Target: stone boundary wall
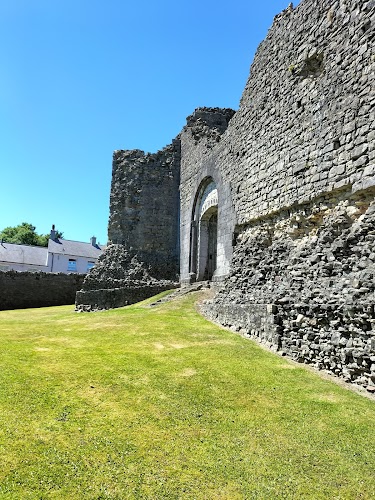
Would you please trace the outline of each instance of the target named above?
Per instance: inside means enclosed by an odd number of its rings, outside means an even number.
[[[133,283],[132,285],[131,282],[128,286],[120,288],[89,290],[82,290],[78,291],[76,297],[76,311],[88,312],[116,308],[136,303],[158,294],[164,291],[172,288],[172,284],[166,285],[145,285]]]
[[[6,310],[64,305],[74,304],[76,292],[81,288],[85,275],[76,274],[7,271],[5,272],[0,272],[0,310]]]

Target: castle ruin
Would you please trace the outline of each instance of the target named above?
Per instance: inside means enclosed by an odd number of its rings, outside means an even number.
[[[375,392],[375,94],[375,55],[374,50],[375,0],[303,0],[297,8],[289,7],[275,18],[266,38],[258,48],[238,110],[199,107],[187,120],[187,124],[173,143],[154,155],[135,150],[114,152],[110,206],[109,239],[112,243],[85,281],[83,288],[77,295],[77,309],[88,310],[115,307],[134,302],[175,285],[177,273],[182,286],[198,281],[211,280],[217,287],[216,297],[204,304],[204,313],[210,318],[293,358],[331,372]]]

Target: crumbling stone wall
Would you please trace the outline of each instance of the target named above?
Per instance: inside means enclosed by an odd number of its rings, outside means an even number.
[[[5,310],[53,306],[74,304],[76,292],[81,288],[85,275],[76,274],[7,271],[5,272],[0,272],[0,310]]]
[[[119,307],[137,302],[167,289],[174,288],[178,280],[179,262],[179,193],[180,171],[180,140],[178,136],[171,144],[155,154],[151,154],[138,150],[120,150],[113,153],[113,161],[108,234],[110,244],[100,257],[95,268],[90,271],[76,297],[76,311],[89,311]]]
[[[375,231],[375,207],[374,190],[361,197],[334,199],[325,196],[312,205],[308,205],[275,215],[268,220],[259,221],[244,227],[237,239],[233,257],[231,275],[214,300],[204,306],[205,314],[212,319],[243,333],[285,353],[295,359],[329,371],[346,379],[368,387],[375,386],[375,255],[374,251]]]
[[[111,244],[100,256],[94,268],[87,274],[81,289],[76,294],[76,311],[92,311],[119,307],[135,303],[166,290],[175,288],[179,283],[153,276],[155,268],[152,263],[146,263],[140,259],[136,251],[127,249],[124,244]]]
[[[108,230],[108,237],[112,243],[123,244],[127,250],[135,253],[141,261],[152,267],[153,275],[165,278],[175,279],[178,273],[179,257],[179,194],[180,170],[180,142],[178,137],[172,144],[155,154],[147,154],[140,150],[120,151],[114,151],[110,204],[110,216]]]

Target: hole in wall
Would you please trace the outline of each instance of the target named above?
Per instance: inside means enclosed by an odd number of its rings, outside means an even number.
[[[296,73],[303,78],[312,77],[318,77],[323,73],[324,69],[324,53],[317,53],[307,58],[303,61],[301,69]]]
[[[369,20],[368,20],[362,25],[361,29],[362,33],[364,33],[369,29],[371,25],[371,21]]]
[[[337,140],[334,140],[333,145],[334,150],[338,150],[340,147],[340,143],[339,139],[335,139]]]
[[[238,231],[234,231],[232,235],[232,247],[235,247],[237,243],[238,238],[240,233]]]

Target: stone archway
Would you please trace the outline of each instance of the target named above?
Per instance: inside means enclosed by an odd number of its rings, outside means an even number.
[[[212,178],[207,178],[201,185],[197,195],[192,215],[190,246],[190,274],[192,281],[213,280],[217,266],[217,235],[218,213],[218,195],[216,185]]]

